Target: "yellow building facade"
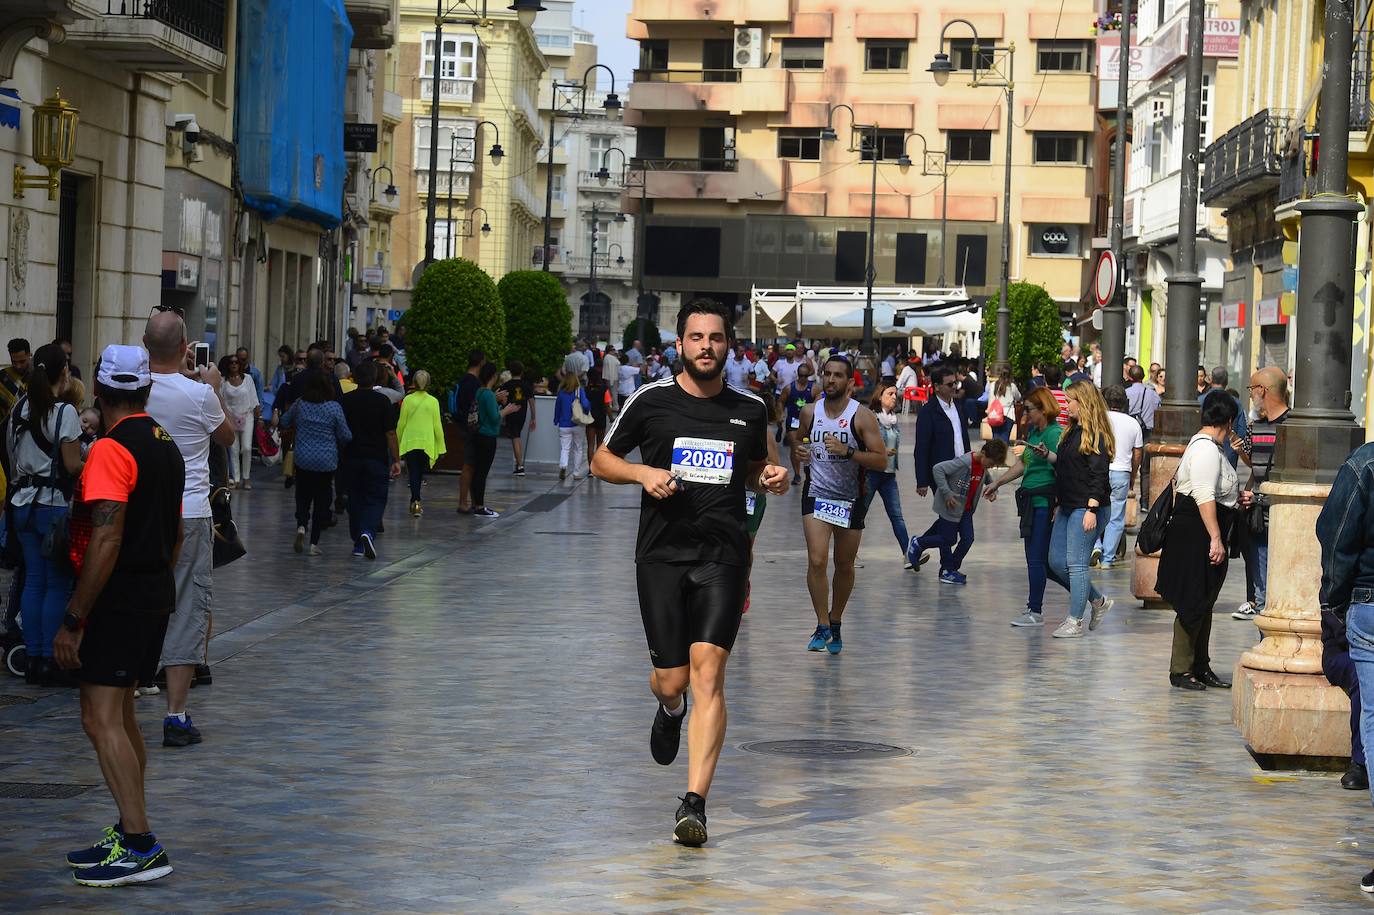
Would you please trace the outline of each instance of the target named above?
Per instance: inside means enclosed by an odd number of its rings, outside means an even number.
[[[392,220],[389,274],[393,308],[407,307],[416,267],[424,260],[430,143],[438,143],[439,153],[436,189],[435,259],[458,255],[479,263],[496,280],[509,271],[532,268],[535,249],[542,240],[544,196],[536,181],[539,175],[537,156],[543,134],[537,98],[546,63],[531,29],[503,7],[491,9],[489,19],[476,25],[445,24],[442,47],[435,46],[434,4],[401,0],[399,38],[388,63],[401,111],[395,126],[392,166],[398,191],[397,216]],[[440,93],[440,130],[431,138],[431,97],[437,67]],[[498,139],[504,154],[495,164],[488,154]]]
[[[1092,147],[1096,126],[1092,31],[1094,2],[1040,0],[1014,5],[973,0],[956,8],[918,8],[902,0],[634,0],[627,33],[640,43],[641,55],[625,119],[638,128],[637,155],[646,189],[644,284],[666,293],[708,293],[743,306],[752,286],[862,285],[870,209],[878,215],[875,262],[879,285],[965,285],[975,297],[995,292],[1001,271],[1002,196],[1007,122],[1006,94],[995,87],[971,87],[974,29],[980,42],[980,69],[993,65],[1013,80],[1010,277],[1043,284],[1067,312],[1082,299],[1093,224]],[[868,152],[850,148],[852,122],[878,126],[879,177],[874,195]],[[945,28],[955,72],[942,88],[928,71]],[[937,168],[922,174],[923,148],[948,155],[948,197]],[[838,142],[820,139],[827,125],[836,128]],[[940,237],[941,214],[947,217],[949,239]],[[905,152],[914,163],[907,169],[895,161]],[[1014,57],[988,48],[1014,47]]]

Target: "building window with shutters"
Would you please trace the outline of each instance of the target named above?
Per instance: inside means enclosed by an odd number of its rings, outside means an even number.
[[[825,44],[824,40],[798,39],[783,39],[781,43],[781,66],[786,69],[823,69]]]
[[[782,128],[778,134],[778,157],[784,159],[794,159],[808,161],[819,161],[821,157],[820,129],[796,128]]]

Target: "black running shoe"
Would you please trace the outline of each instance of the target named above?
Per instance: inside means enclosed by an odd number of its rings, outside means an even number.
[[[1365,875],[1360,882],[1360,888],[1363,892],[1370,893],[1374,893],[1374,870]]]
[[[660,702],[651,730],[650,746],[653,757],[658,764],[668,766],[674,761],[679,749],[682,725],[686,716],[685,693],[683,697],[684,706],[682,715],[674,717],[668,713]]]
[[[705,844],[707,840],[705,801],[699,795],[689,792],[686,796],[679,798],[682,802],[676,813],[676,823],[673,835],[675,843],[695,847]]]

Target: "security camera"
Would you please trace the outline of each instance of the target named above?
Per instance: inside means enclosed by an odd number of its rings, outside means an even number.
[[[183,131],[185,135],[185,141],[189,144],[194,144],[199,141],[200,133],[200,128],[194,114],[173,114],[169,120],[168,128],[172,130]]]

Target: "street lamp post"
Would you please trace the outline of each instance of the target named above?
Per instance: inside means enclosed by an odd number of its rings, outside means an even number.
[[[504,156],[504,152],[499,141],[499,126],[488,120],[482,120],[475,125],[473,139],[473,157],[468,159],[459,159],[456,154],[456,148],[458,137],[456,131],[452,132],[448,175],[447,204],[446,257],[450,258],[454,257],[454,234],[452,224],[454,165],[458,162],[465,162],[475,164],[476,156],[477,132],[484,126],[490,126],[495,133],[495,139],[488,153],[493,165],[498,165]]]
[[[475,233],[476,221],[476,214],[481,213],[483,218],[480,228],[480,232],[485,236],[491,234],[492,228],[489,223],[489,218],[486,210],[481,207],[476,207],[469,210],[467,215],[464,220],[466,231],[462,233],[461,237],[468,238],[473,237]]]
[[[372,170],[370,183],[371,187],[370,200],[376,201],[376,184],[378,174],[384,170],[388,173],[387,184],[383,192],[383,196],[389,206],[393,205],[398,195],[398,191],[394,184],[394,175],[390,166],[382,165]]]
[[[866,135],[872,159],[869,225],[865,285],[866,289],[863,324],[862,354],[876,361],[874,337],[872,294],[876,276],[875,256],[877,168],[881,153],[879,146],[878,124],[857,124],[854,109],[845,103],[829,107],[827,126],[821,131],[821,140],[834,141],[837,137],[833,124],[834,113],[841,108],[847,110],[851,118],[851,143],[848,151],[859,151],[862,157],[863,139]],[[855,136],[861,137],[858,149],[854,147],[853,140]]]
[[[1111,224],[1111,247],[1116,259],[1118,273],[1115,292],[1111,301],[1103,310],[1101,339],[1102,381],[1104,385],[1115,383],[1119,372],[1124,364],[1127,312],[1125,283],[1121,282],[1122,266],[1125,262],[1124,241],[1124,218],[1126,171],[1126,141],[1129,94],[1130,48],[1132,24],[1131,0],[1123,0],[1121,17],[1119,68],[1117,88],[1117,130],[1114,144],[1115,162],[1113,172],[1113,212]]]
[[[1321,144],[1312,196],[1296,205],[1302,217],[1295,322],[1297,326],[1293,400],[1291,417],[1278,427],[1274,478],[1283,482],[1329,484],[1351,451],[1364,440],[1350,410],[1354,276],[1354,220],[1364,209],[1348,192],[1349,112],[1353,33],[1352,0],[1327,0],[1324,15],[1324,72],[1317,123]]]
[[[1015,43],[1002,47],[993,46],[989,49],[994,55],[992,66],[985,68],[986,75],[980,76],[979,69],[980,46],[976,28],[969,21],[962,19],[951,19],[942,27],[939,45],[941,49],[935,56],[928,70],[933,74],[937,85],[943,86],[954,69],[944,48],[949,27],[956,24],[963,24],[973,33],[972,56],[973,78],[969,85],[973,87],[992,87],[1004,89],[1006,98],[1006,123],[1003,207],[1002,262],[1001,266],[999,303],[996,318],[997,333],[996,362],[989,374],[994,374],[1009,364],[1009,336],[1010,332],[1009,283],[1011,231],[1010,218],[1010,200],[1012,176],[1012,138],[1014,98],[1014,63]],[[999,70],[995,54],[1002,53],[1006,61],[1004,68]]]
[[[428,167],[429,187],[426,202],[426,225],[423,267],[434,261],[434,244],[437,202],[436,189],[438,166],[438,142],[443,56],[443,26],[448,23],[472,26],[484,26],[488,24],[487,0],[481,0],[480,13],[475,5],[476,0],[457,0],[446,5],[445,0],[436,0],[435,35],[431,80],[430,143]],[[526,27],[531,26],[537,13],[545,9],[539,0],[513,0],[507,8],[515,12],[520,23]],[[466,10],[469,16],[462,19],[449,19],[457,10]],[[499,156],[493,155],[494,161],[499,161]]]
[[[1188,37],[1183,123],[1191,128],[1184,130],[1181,171],[1176,271],[1167,278],[1166,362],[1167,366],[1165,398],[1156,415],[1155,433],[1166,441],[1187,441],[1197,428],[1198,405],[1193,368],[1199,360],[1198,326],[1203,278],[1197,273],[1197,219],[1199,196],[1199,161],[1200,131],[1191,127],[1199,122],[1203,62],[1204,0],[1189,0]],[[1104,372],[1111,366],[1104,361]]]
[[[586,114],[588,82],[593,71],[600,69],[605,70],[610,77],[611,87],[602,106],[608,117],[617,117],[621,110],[621,103],[615,91],[615,73],[605,64],[594,64],[585,71],[581,80],[564,82],[555,79],[551,81],[549,146],[546,164],[546,206],[543,223],[542,268],[546,272],[550,270],[550,252],[552,244],[552,224],[553,178],[556,120],[560,115],[569,118],[575,118]],[[558,103],[560,89],[580,89],[580,102],[577,110],[567,113],[560,113]]]
[[[937,285],[944,288],[946,280],[945,264],[947,257],[947,195],[948,163],[947,152],[930,152],[925,138],[919,131],[908,135],[903,147],[913,138],[920,139],[922,147],[922,157],[921,176],[940,175],[942,178],[941,191],[942,197],[940,243],[940,264]],[[913,164],[910,158],[905,152],[898,160],[898,165],[904,169],[908,168]]]

